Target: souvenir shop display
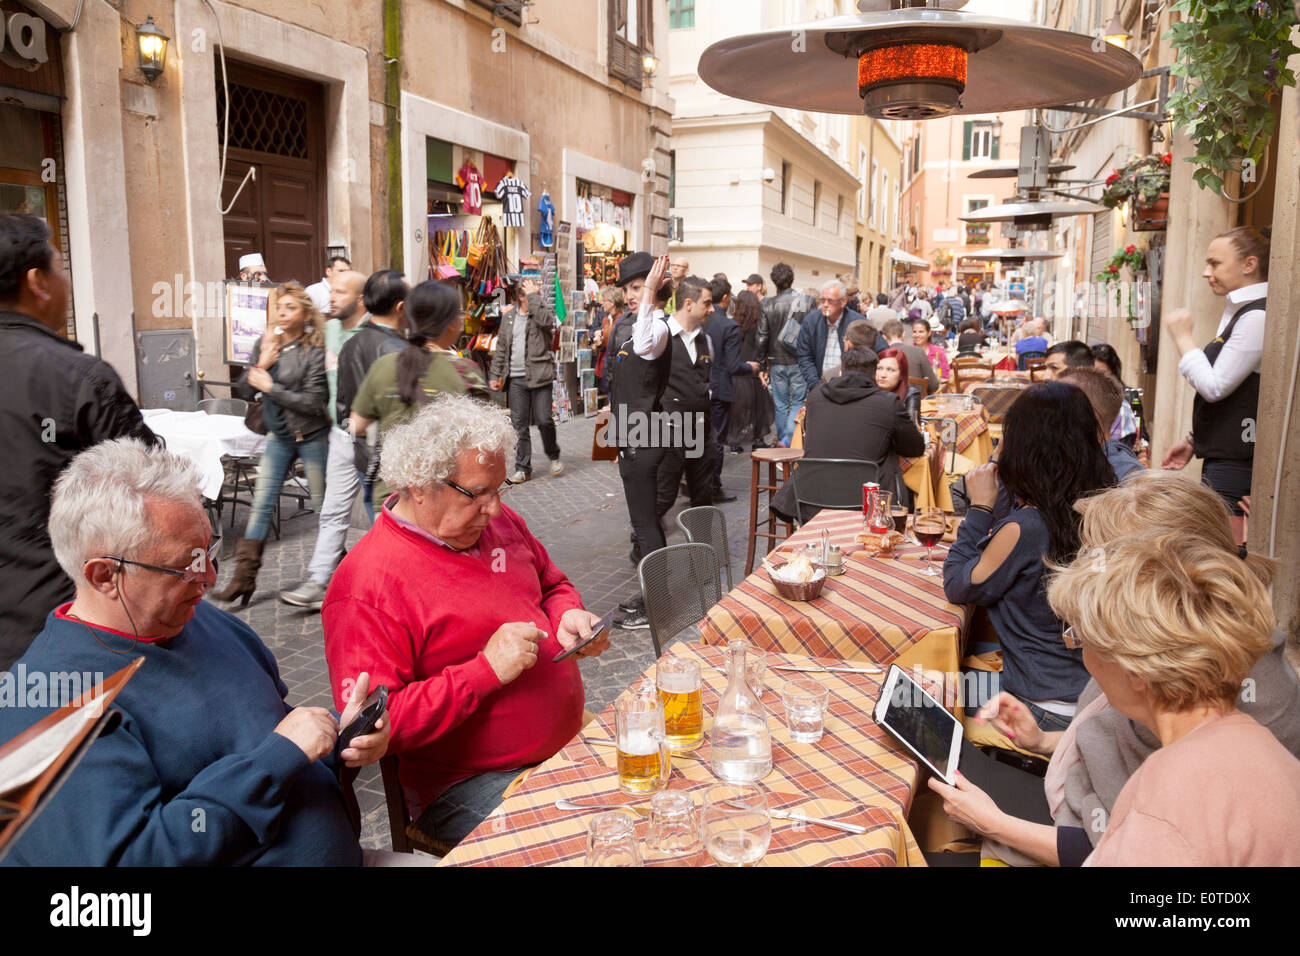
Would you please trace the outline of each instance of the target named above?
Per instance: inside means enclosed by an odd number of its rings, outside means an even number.
[[[473,160],[468,160],[456,174],[455,184],[463,189],[462,209],[465,214],[472,215],[480,215],[482,211],[482,188],[485,183],[483,175],[477,168]]]
[[[539,244],[543,247],[549,249],[554,245],[555,208],[549,195],[549,191],[544,188],[537,207],[540,214]]]
[[[503,204],[503,226],[507,228],[522,228],[525,223],[524,204],[530,197],[531,193],[527,185],[517,178],[512,170],[500,180],[493,191]]]

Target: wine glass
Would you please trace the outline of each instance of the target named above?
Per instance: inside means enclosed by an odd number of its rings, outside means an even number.
[[[930,577],[938,577],[942,574],[931,562],[932,547],[942,539],[947,529],[945,512],[940,508],[929,507],[918,509],[913,525],[914,534],[926,548],[926,570],[923,575]]]

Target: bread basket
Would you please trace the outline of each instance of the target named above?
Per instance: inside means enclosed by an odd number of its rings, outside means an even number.
[[[818,576],[806,583],[796,583],[784,581],[772,573],[773,568],[778,568],[786,562],[782,556],[778,556],[778,563],[774,563],[768,560],[764,561],[764,571],[780,596],[787,600],[805,602],[813,600],[820,596],[829,575],[824,567],[818,567]]]

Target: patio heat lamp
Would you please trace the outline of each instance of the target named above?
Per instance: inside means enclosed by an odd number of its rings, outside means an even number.
[[[923,120],[958,114],[983,114],[1073,103],[1106,96],[1138,81],[1142,65],[1130,52],[1108,44],[1099,52],[1092,37],[1014,20],[961,12],[966,0],[860,0],[857,14],[768,29],[715,42],[701,54],[697,74],[709,86],[722,94],[762,104],[828,113],[861,114],[887,119]]]

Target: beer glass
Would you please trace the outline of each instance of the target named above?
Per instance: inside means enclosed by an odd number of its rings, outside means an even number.
[[[631,692],[619,698],[615,706],[618,780],[619,790],[629,795],[644,795],[664,789],[667,785],[670,772],[670,753],[664,727],[664,708],[659,696],[651,687],[648,692]]]
[[[629,867],[642,865],[633,819],[630,815],[621,811],[612,811],[599,814],[589,823],[586,858],[586,867]]]
[[[670,750],[678,753],[689,752],[699,747],[703,740],[703,716],[701,672],[699,662],[669,654],[662,658],[657,664],[656,681],[664,712],[665,730]]]

